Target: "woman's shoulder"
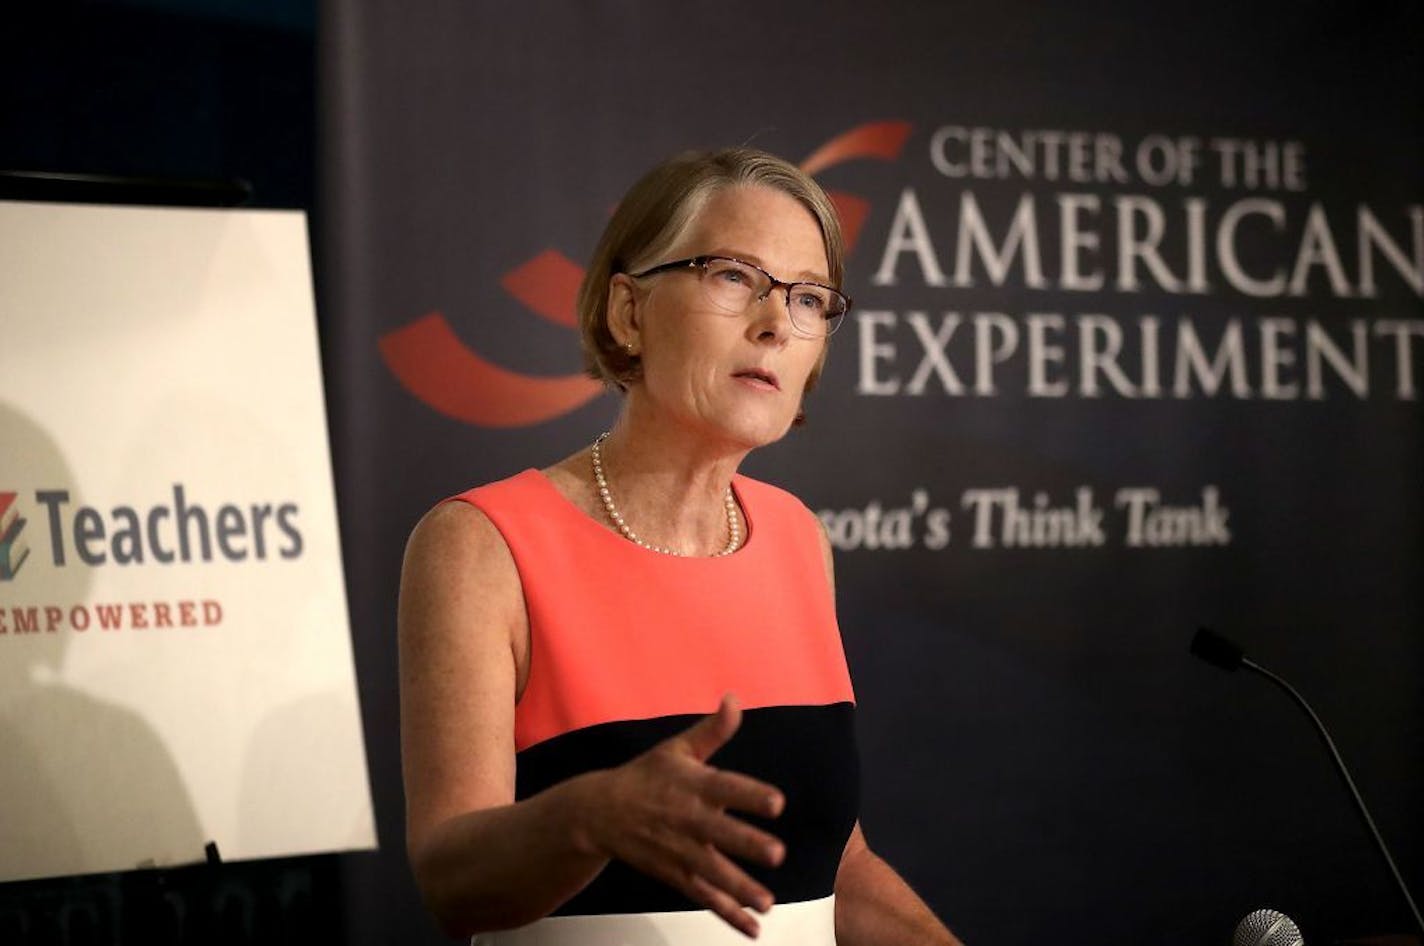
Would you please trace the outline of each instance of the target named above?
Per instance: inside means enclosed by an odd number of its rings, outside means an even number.
[[[534,471],[528,470],[502,480],[469,488],[441,499],[423,515],[413,528],[407,543],[406,556],[408,560],[412,558],[476,555],[504,545],[498,529],[486,507],[502,505],[516,498],[524,487],[521,481]]]
[[[586,451],[582,451],[542,469],[530,468],[496,481],[472,487],[442,500],[442,504],[458,503],[497,512],[507,508],[524,508],[563,500],[581,507],[586,499],[584,477],[578,474],[580,458],[586,456]]]
[[[540,488],[543,475],[536,469],[530,468],[502,479],[471,487],[447,497],[438,504],[432,512],[449,505],[464,506],[479,508],[485,504],[518,501]]]
[[[472,489],[442,501],[427,511],[415,525],[407,541],[405,557],[407,566],[416,565],[459,569],[468,565],[472,559],[507,556],[508,552],[500,532],[490,517],[470,496],[477,491]]]
[[[556,495],[556,488],[545,472],[530,468],[502,479],[471,487],[442,499],[426,512],[414,527],[407,544],[406,558],[425,559],[449,558],[467,567],[475,560],[494,560],[512,563],[508,534],[512,522],[535,511]]]
[[[502,479],[473,487],[444,498],[424,515],[412,534],[412,542],[458,553],[496,552],[497,557],[506,558],[535,537],[558,531],[567,524],[569,513],[583,509],[588,500],[577,492],[578,481],[568,470],[568,460],[542,470],[530,468]]]

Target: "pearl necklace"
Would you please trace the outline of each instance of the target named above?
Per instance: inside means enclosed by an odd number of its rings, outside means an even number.
[[[627,524],[617,509],[610,492],[602,464],[601,445],[610,433],[605,431],[592,444],[591,455],[594,478],[604,508],[611,522],[624,537],[639,547],[662,554],[680,557],[688,557],[685,553],[663,546],[653,545],[642,540]],[[726,556],[738,550],[742,543],[741,531],[738,519],[737,506],[732,490],[729,486],[723,499],[728,521],[729,537],[726,546],[714,554],[714,557]]]

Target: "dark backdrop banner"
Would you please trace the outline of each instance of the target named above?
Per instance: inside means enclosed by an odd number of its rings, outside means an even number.
[[[1215,672],[1186,653],[1196,626],[1213,625],[1300,686],[1331,726],[1414,890],[1424,889],[1424,628],[1421,387],[1424,383],[1424,84],[1417,5],[1293,5],[1214,16],[1198,7],[765,3],[397,4],[333,2],[324,12],[324,309],[338,479],[362,696],[383,853],[348,860],[357,936],[368,942],[434,940],[404,867],[393,618],[402,543],[417,517],[442,497],[576,451],[612,422],[618,402],[580,376],[572,298],[583,264],[613,205],[640,171],[677,150],[750,142],[804,164],[835,196],[852,237],[848,290],[857,302],[801,429],[749,461],[748,472],[792,489],[823,516],[836,546],[841,623],[860,702],[866,835],[968,942],[1220,943],[1247,911],[1271,905],[1295,916],[1313,943],[1410,931],[1409,915],[1304,718],[1263,680]]]

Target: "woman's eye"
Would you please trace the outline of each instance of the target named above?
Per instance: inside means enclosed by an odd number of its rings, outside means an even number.
[[[807,291],[796,292],[792,299],[796,306],[809,312],[824,313],[828,307],[825,301],[818,293]]]

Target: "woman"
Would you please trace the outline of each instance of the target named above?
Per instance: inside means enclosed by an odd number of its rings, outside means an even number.
[[[679,156],[654,169],[631,189],[608,225],[580,291],[581,332],[590,372],[624,392],[623,409],[613,430],[562,462],[463,494],[431,511],[415,528],[407,550],[400,602],[402,733],[410,860],[429,909],[452,935],[501,930],[479,940],[495,944],[685,946],[741,941],[739,934],[797,946],[956,942],[901,880],[867,848],[858,825],[852,694],[834,616],[830,547],[812,514],[789,494],[735,474],[745,455],[786,435],[824,361],[828,334],[845,314],[840,227],[827,197],[806,174],[769,154],[742,149]]]

